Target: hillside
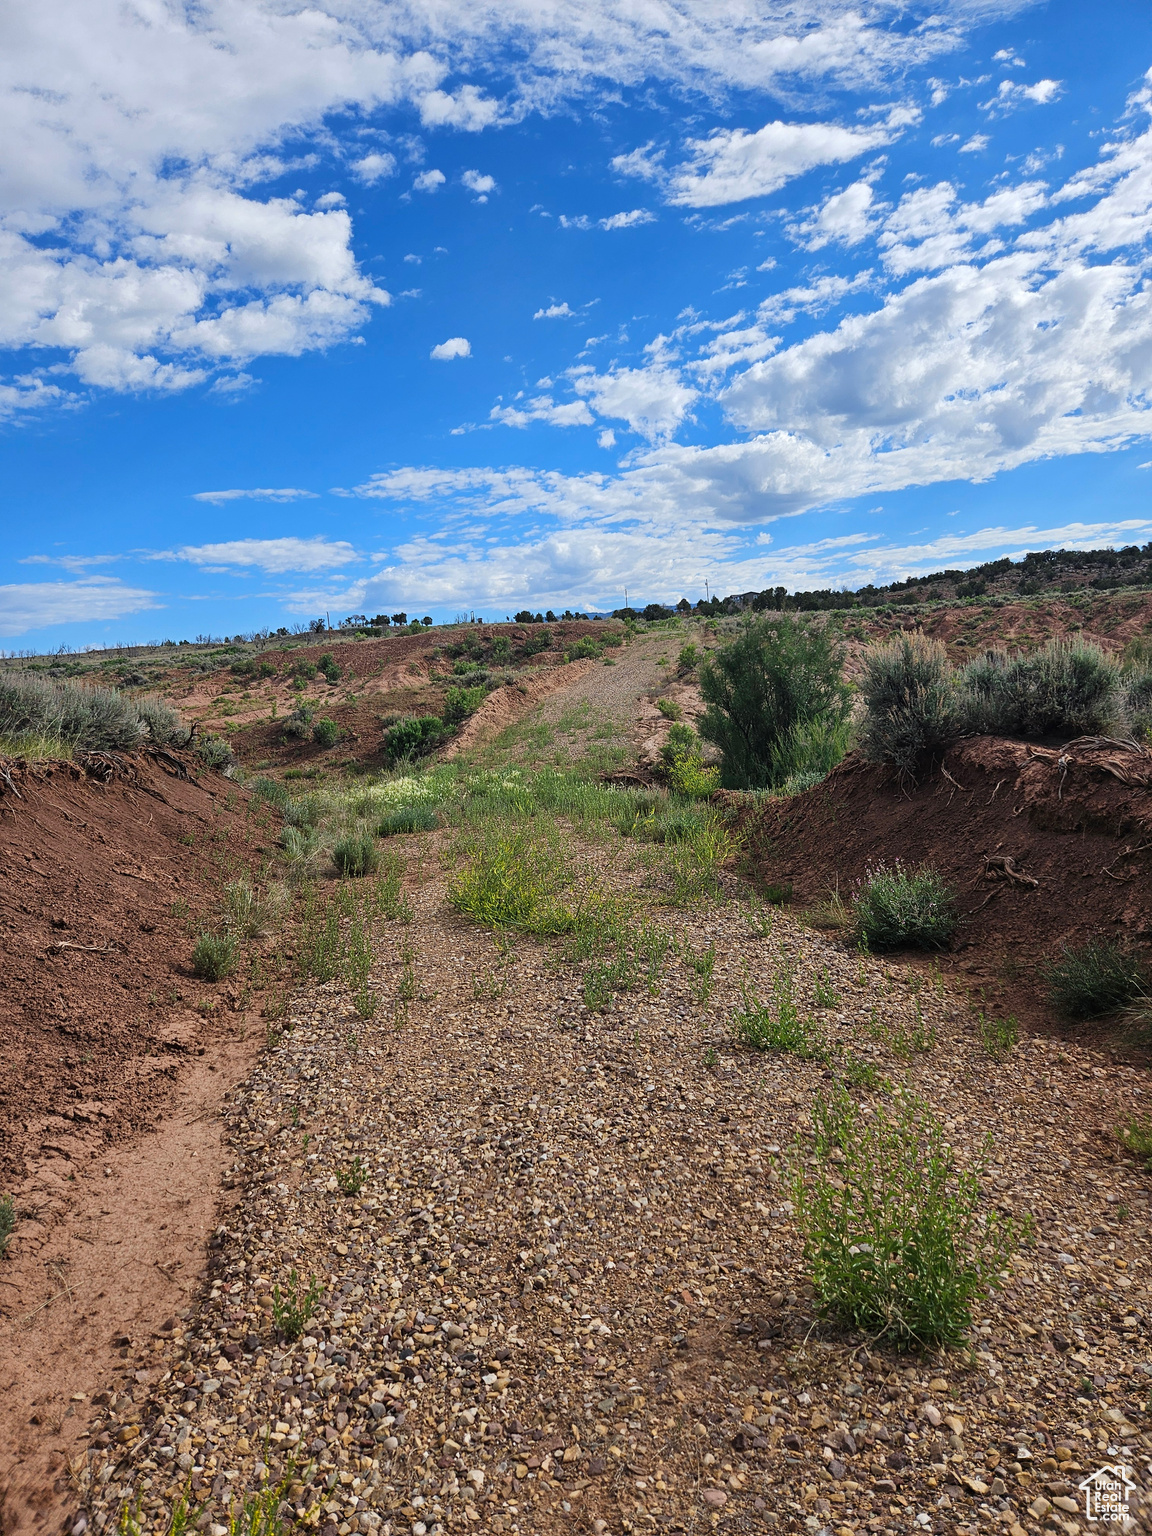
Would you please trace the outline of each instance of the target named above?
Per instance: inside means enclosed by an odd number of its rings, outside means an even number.
[[[398,773],[371,771],[386,718],[446,700],[449,674],[432,636],[326,643],[343,674],[322,704],[362,738],[330,749],[280,739],[266,717],[229,733],[257,788],[147,780],[172,806],[121,780],[96,790],[69,770],[27,790],[43,835],[4,854],[29,888],[59,889],[87,943],[125,942],[137,909],[104,908],[130,834],[140,873],[197,881],[206,921],[219,900],[209,849],[270,860],[292,899],[245,948],[244,975],[282,966],[268,1021],[245,1040],[236,979],[197,984],[200,1056],[122,1145],[96,1144],[85,1120],[73,1142],[29,1143],[9,1272],[24,1290],[7,1315],[16,1340],[3,1444],[5,1533],[115,1526],[126,1506],[159,1533],[185,1495],[221,1528],[243,1494],[268,1487],[288,1522],[324,1532],[617,1532],[659,1529],[793,1532],[1079,1530],[1076,1484],[1104,1460],[1126,1456],[1152,1509],[1149,1173],[1116,1132],[1148,1117],[1149,1072],[1141,1062],[1021,1001],[1041,941],[1147,902],[1141,864],[1120,862],[1121,885],[1097,871],[1139,835],[1143,758],[1085,750],[1058,776],[1044,753],[969,741],[911,796],[850,757],[816,790],[759,807],[667,797],[649,772],[671,724],[658,699],[694,719],[701,702],[678,648],[722,639],[698,622],[653,628],[591,658],[521,661],[438,754]],[[1016,1223],[1000,1288],[978,1299],[961,1348],[905,1349],[882,1329],[848,1326],[820,1314],[797,1210],[797,1178],[840,1166],[816,1133],[829,1101],[849,1127],[892,1123],[920,1103],[978,1189],[979,1222]],[[1015,955],[1014,993],[995,975],[860,953],[841,929],[812,926],[827,874],[916,840],[974,886],[973,956]],[[116,981],[136,1009],[188,962],[191,923],[142,934]],[[1038,888],[988,881],[983,855],[1009,851]],[[102,808],[79,860],[67,838],[79,794]],[[367,836],[377,867],[339,879],[332,857]],[[29,1215],[65,1161],[52,1242]],[[203,718],[215,720],[233,675],[219,670]],[[765,886],[793,881],[792,905],[765,906]],[[179,840],[190,814],[206,818],[196,849]],[[59,1364],[39,1382],[28,1364],[49,1352]],[[162,1046],[167,1020],[132,1049]],[[119,1067],[130,1102],[141,1073]],[[47,895],[26,922],[51,922]]]

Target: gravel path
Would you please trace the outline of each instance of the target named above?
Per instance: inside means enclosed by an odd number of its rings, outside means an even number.
[[[180,1485],[208,1504],[200,1528],[225,1536],[228,1501],[288,1472],[287,1497],[304,1524],[330,1535],[480,1533],[995,1531],[1086,1531],[1076,1484],[1102,1463],[1125,1459],[1147,1499],[1150,1490],[1149,1175],[1123,1159],[1111,1128],[1148,1104],[1148,1077],[1105,1057],[1035,1039],[996,1062],[978,1044],[968,1012],[921,973],[859,956],[778,914],[767,938],[755,934],[741,903],[656,915],[694,946],[717,945],[714,994],[700,1003],[696,973],[672,958],[657,997],[632,993],[603,1015],[583,1008],[579,974],[527,939],[507,954],[449,910],[434,859],[424,858],[411,924],[384,927],[377,943],[381,1014],[366,1027],[334,987],[298,996],[288,1032],[234,1099],[227,1119],[235,1154],[201,1303],[140,1348],[93,1426],[89,1452],[73,1468],[80,1506],[101,1530],[134,1498],[145,1529],[160,1529]],[[1038,1242],[1019,1256],[1010,1285],[979,1314],[973,1353],[909,1358],[837,1333],[813,1321],[783,1166],[828,1075],[820,1063],[735,1049],[728,1029],[745,969],[762,988],[783,960],[793,965],[804,1007],[823,971],[838,1001],[817,1015],[827,1033],[934,1103],[963,1157],[993,1136],[992,1196],[1003,1208],[1035,1213]],[[295,1345],[276,1342],[272,1288],[289,1286],[292,1272],[319,1285],[315,1313]],[[360,1194],[342,1193],[339,1178],[364,1173]]]

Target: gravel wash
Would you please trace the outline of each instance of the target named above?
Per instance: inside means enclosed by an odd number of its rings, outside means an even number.
[[[781,914],[758,936],[740,902],[653,914],[696,948],[717,946],[713,995],[702,1003],[697,974],[671,956],[657,995],[628,993],[603,1015],[583,1007],[579,971],[528,939],[508,951],[449,911],[439,873],[412,893],[413,921],[382,928],[376,946],[380,1013],[367,1025],[334,986],[297,996],[287,1031],[232,1101],[226,1114],[234,1153],[199,1305],[147,1340],[126,1341],[125,1381],[110,1386],[72,1475],[87,1524],[110,1530],[130,1500],[145,1530],[163,1530],[177,1492],[189,1488],[207,1536],[226,1536],[228,1513],[249,1490],[283,1484],[288,1516],[329,1536],[651,1532],[1087,1532],[1078,1483],[1105,1462],[1124,1461],[1136,1482],[1130,1529],[1152,1529],[1148,1221],[1152,1176],[1126,1159],[1113,1128],[1131,1113],[1149,1113],[1148,1073],[1051,1039],[1029,1038],[1002,1060],[983,1051],[968,1008],[928,972],[858,955]],[[909,1357],[816,1320],[789,1203],[791,1158],[804,1155],[812,1093],[829,1085],[824,1064],[737,1049],[729,1031],[745,971],[764,993],[786,959],[803,1006],[836,995],[816,1016],[830,1043],[874,1064],[887,1081],[853,1094],[866,1107],[907,1086],[935,1105],[963,1162],[993,1139],[985,1188],[997,1206],[1036,1218],[1035,1242],[1020,1253],[1007,1286],[977,1313],[971,1350]],[[294,1271],[301,1295],[315,1279],[316,1308],[294,1344],[273,1327],[274,1291],[291,1295]]]

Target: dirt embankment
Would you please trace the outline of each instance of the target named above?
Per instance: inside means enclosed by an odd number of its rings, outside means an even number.
[[[13,1194],[19,1220],[0,1274],[0,1527],[7,1533],[58,1529],[73,1497],[67,1470],[90,1420],[94,1396],[129,1339],[146,1336],[189,1302],[214,1214],[219,1158],[219,1103],[226,1086],[247,1072],[260,1036],[256,1015],[238,980],[211,986],[190,975],[191,929],[214,907],[222,882],[259,864],[276,834],[269,813],[216,773],[195,777],[171,754],[167,763],[145,756],[97,765],[95,775],[72,763],[8,767],[0,798],[0,1087],[0,1194]]]
[[[817,904],[836,891],[845,901],[870,867],[884,861],[934,865],[959,892],[962,918],[954,950],[940,961],[964,974],[973,991],[1037,1029],[1057,1025],[1046,1004],[1036,966],[1064,945],[1102,936],[1144,947],[1152,938],[1152,755],[1115,744],[1083,742],[1056,749],[987,737],[958,742],[947,751],[939,768],[915,787],[902,786],[890,772],[851,755],[819,786],[798,797],[769,803],[759,815],[752,837],[755,861],[764,880],[793,886],[794,901]],[[1084,1026],[1086,1036],[1099,1036],[1101,1025]]]

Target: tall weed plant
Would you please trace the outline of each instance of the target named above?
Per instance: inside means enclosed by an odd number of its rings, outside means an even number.
[[[970,1167],[961,1166],[929,1108],[911,1097],[891,1112],[880,1107],[865,1117],[842,1086],[813,1101],[814,1155],[807,1166],[798,1158],[793,1175],[793,1198],[807,1265],[823,1312],[835,1321],[905,1348],[959,1345],[971,1324],[973,1306],[1001,1283],[1001,1276],[1028,1229],[985,1203],[980,1189],[989,1149]]]

